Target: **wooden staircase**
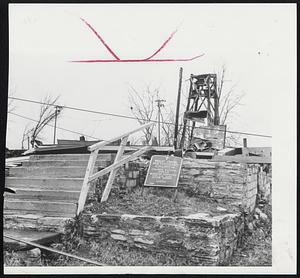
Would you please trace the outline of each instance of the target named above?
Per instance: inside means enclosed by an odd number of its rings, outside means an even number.
[[[4,193],[4,206],[3,229],[35,230],[44,231],[63,232],[63,225],[66,220],[75,217],[79,197],[90,154],[56,154],[54,155],[31,155],[28,161],[24,161],[20,167],[10,168],[9,173],[5,180],[5,186],[15,190],[17,194]],[[95,170],[106,167],[111,164],[115,154],[99,154],[95,166]],[[90,193],[93,189],[91,186]]]

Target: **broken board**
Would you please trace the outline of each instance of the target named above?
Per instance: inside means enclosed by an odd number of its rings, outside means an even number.
[[[3,231],[3,235],[6,236],[6,235],[17,239],[26,240],[26,241],[35,243],[43,245],[48,245],[55,242],[58,242],[60,238],[61,234],[59,233],[47,232],[43,232],[28,230],[22,230],[4,229]],[[4,237],[3,238],[3,249],[6,250],[29,250],[34,248],[33,246],[23,243]]]

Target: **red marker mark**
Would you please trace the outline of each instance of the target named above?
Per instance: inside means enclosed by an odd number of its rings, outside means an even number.
[[[93,32],[110,53],[114,56],[115,59],[102,59],[82,60],[77,60],[71,61],[69,62],[84,63],[89,63],[110,62],[126,62],[124,63],[131,62],[164,62],[185,61],[191,61],[196,59],[204,55],[204,54],[199,55],[191,58],[177,59],[151,59],[159,53],[173,37],[177,30],[174,31],[163,44],[159,47],[157,51],[156,51],[150,56],[146,58],[142,59],[120,59],[112,50],[103,39],[97,32],[85,19],[81,18],[80,18]]]
[[[205,54],[202,54],[191,58],[181,59],[151,59],[151,60],[147,58],[148,59],[129,59],[111,60],[105,60],[101,59],[89,60],[79,60],[71,61],[69,62],[82,63],[88,63],[107,62],[165,62],[184,61],[191,61],[196,59],[204,55]]]
[[[165,46],[173,37],[174,35],[177,31],[176,29],[169,37],[162,45],[154,54],[144,60],[148,60],[150,59],[159,53]]]
[[[120,60],[119,58],[111,49],[102,38],[97,32],[85,19],[81,18],[80,18],[93,32],[99,39],[111,54],[118,60]]]

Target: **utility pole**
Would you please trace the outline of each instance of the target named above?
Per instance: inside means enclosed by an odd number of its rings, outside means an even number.
[[[161,103],[167,101],[162,99],[158,99],[154,102],[157,102],[158,112],[158,146],[160,146],[160,121],[161,111],[161,107],[162,107],[165,105]]]
[[[187,120],[185,116],[183,122],[182,136],[181,134],[180,148],[183,149],[184,147],[185,136],[186,130]],[[189,110],[191,97],[193,87],[192,89],[192,80],[193,76],[191,73],[190,78],[190,84],[189,95],[188,97],[186,111],[188,111]]]
[[[58,114],[61,110],[62,107],[58,106],[55,106],[55,118],[54,129],[54,133],[53,144],[55,144],[56,134],[56,130],[57,118]]]
[[[174,147],[175,151],[177,149],[178,131],[178,122],[179,118],[180,102],[181,93],[182,79],[182,75],[183,69],[184,68],[180,67],[179,75],[179,79],[178,94],[177,99],[176,116],[175,123],[174,140]]]

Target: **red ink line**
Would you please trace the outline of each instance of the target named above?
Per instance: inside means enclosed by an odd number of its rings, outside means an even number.
[[[183,59],[144,59],[131,59],[113,60],[105,60],[101,59],[91,60],[80,60],[70,61],[68,62],[79,63],[89,63],[108,62],[147,62],[168,62],[187,61],[191,61],[196,59],[204,55],[205,54],[202,54],[191,58]]]
[[[110,53],[118,60],[120,60],[120,59],[112,50],[106,43],[103,39],[97,32],[85,19],[81,18],[80,18],[93,32],[98,38]]]
[[[173,37],[174,35],[177,31],[176,29],[168,38],[161,46],[156,52],[149,57],[144,60],[146,60],[150,59],[159,53],[165,46]]]

